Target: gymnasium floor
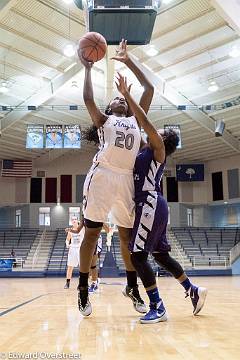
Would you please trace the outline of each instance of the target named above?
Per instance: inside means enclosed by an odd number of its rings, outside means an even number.
[[[108,360],[159,359],[186,359],[190,360],[201,359],[207,360],[219,359],[239,359],[239,345],[240,323],[239,307],[240,301],[240,277],[195,278],[194,282],[208,287],[209,293],[205,307],[199,316],[193,318],[190,299],[184,299],[182,288],[171,278],[160,278],[158,282],[169,313],[170,318],[168,322],[149,325],[138,324],[139,315],[134,310],[129,299],[124,298],[120,293],[125,279],[103,279],[106,283],[101,285],[101,291],[91,296],[94,312],[89,318],[82,318],[79,314],[76,304],[77,287],[77,278],[74,279],[70,290],[63,290],[64,278],[32,279],[0,279],[0,347],[1,353],[16,352],[33,353],[38,352],[59,354],[66,353],[81,354],[81,360],[104,359]],[[0,358],[4,358],[4,353]]]

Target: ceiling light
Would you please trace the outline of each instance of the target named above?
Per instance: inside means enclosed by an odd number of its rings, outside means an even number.
[[[7,83],[5,82],[3,82],[0,87],[0,93],[3,93],[4,94],[9,92],[9,88],[7,87]]]
[[[63,0],[63,2],[67,4],[70,4],[74,1],[72,0]]]
[[[162,3],[164,4],[168,4],[172,2],[174,0],[163,0]]]
[[[158,50],[156,49],[154,45],[149,45],[151,46],[147,49],[146,53],[147,55],[152,57],[157,55],[158,54]]]
[[[208,89],[208,90],[212,92],[216,92],[219,88],[215,81],[211,81],[209,86]]]
[[[230,52],[229,51],[229,56],[233,58],[236,58],[240,56],[240,50],[237,46],[233,46]]]
[[[75,54],[75,47],[71,44],[69,44],[65,46],[64,51],[64,55],[68,57],[73,57]]]

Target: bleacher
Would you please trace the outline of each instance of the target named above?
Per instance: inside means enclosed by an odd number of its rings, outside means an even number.
[[[114,232],[112,241],[112,245],[111,249],[113,253],[120,275],[125,275],[126,271],[124,262],[121,254],[120,243],[119,237],[117,232]],[[160,272],[162,271],[151,256],[149,256],[149,260],[155,272]]]
[[[49,272],[61,272],[66,270],[67,253],[67,249],[65,245],[66,235],[64,229],[58,229],[56,232],[56,239],[49,257],[48,265],[47,270]]]
[[[184,251],[191,263],[193,268],[229,267],[229,261],[230,251],[240,240],[240,229],[236,228],[209,228],[179,227],[170,228],[171,232],[175,237],[179,245]],[[40,231],[39,229],[0,229],[0,258],[11,258],[11,252],[13,248],[15,253],[15,258],[25,261],[29,253],[33,243]],[[51,231],[54,241],[49,255],[46,251],[47,273],[66,273],[68,251],[65,245],[66,235],[64,229],[59,229],[55,231]],[[125,266],[121,254],[119,237],[117,232],[114,232],[111,249],[118,269],[119,275],[125,275]],[[103,231],[103,250],[101,254],[100,263],[102,264],[107,250],[106,245],[106,235]],[[155,271],[162,271],[150,256],[150,261]],[[74,269],[76,274],[79,269]]]
[[[16,259],[22,259],[22,262],[24,262],[39,231],[39,229],[24,229],[0,229],[0,258],[2,259],[11,258],[12,249],[14,250]]]
[[[65,242],[66,238],[66,234],[64,229],[58,229],[56,232],[56,240],[54,244],[53,248],[50,254],[48,263],[47,272],[49,273],[53,272],[60,273],[65,273],[67,268],[67,264],[68,250],[66,247]],[[103,261],[106,251],[106,234],[102,232],[103,242],[103,249],[101,255],[101,259],[99,260]],[[78,269],[74,269],[75,272],[78,272]]]
[[[240,232],[238,228],[200,228],[188,227],[184,228],[177,227],[171,228],[171,230],[187,255],[192,263],[193,267],[204,266],[229,266],[229,260],[230,251],[240,240]]]

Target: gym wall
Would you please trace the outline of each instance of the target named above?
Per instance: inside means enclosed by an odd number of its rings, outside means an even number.
[[[239,183],[240,155],[234,157],[221,159],[205,163],[205,182],[187,182],[189,183],[177,182],[178,192],[178,202],[170,202],[169,206],[171,209],[171,226],[187,226],[187,208],[193,208],[193,226],[216,226],[218,223],[221,226],[234,226],[239,217],[238,204],[240,200],[238,196],[240,192]],[[20,208],[24,204],[28,204],[26,209],[22,213],[22,226],[38,227],[38,212],[40,206],[46,206],[51,207],[51,214],[56,213],[56,218],[51,215],[51,228],[56,228],[65,226],[68,222],[68,210],[69,206],[81,206],[82,196],[82,189],[85,176],[91,164],[92,159],[94,155],[94,151],[91,153],[73,152],[45,164],[36,162],[34,164],[33,176],[36,176],[38,170],[42,170],[46,172],[46,178],[57,178],[57,199],[60,198],[60,185],[61,175],[72,175],[72,203],[62,203],[60,208],[56,209],[56,203],[45,203],[46,183],[46,179],[42,178],[42,203],[30,203],[30,189],[31,179],[18,179],[4,178],[0,177],[0,207],[9,206],[14,206],[14,209],[6,208],[0,212],[0,226],[8,224],[8,226],[15,226],[15,210]],[[223,192],[223,200],[217,201],[213,201],[212,181],[212,174],[216,172],[222,172]],[[163,182],[163,194],[167,198],[167,179],[164,175]],[[167,165],[174,177],[175,174],[175,165],[171,162]],[[237,210],[225,210],[232,205],[223,203],[229,201],[236,204],[235,206]]]

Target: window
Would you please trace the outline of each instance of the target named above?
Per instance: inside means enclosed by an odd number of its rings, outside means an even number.
[[[80,219],[80,207],[69,207],[69,225],[72,225],[72,217],[78,217],[76,218]]]
[[[188,226],[192,227],[193,225],[193,209],[187,209],[187,222]]]
[[[21,227],[21,210],[16,210],[16,228]]]
[[[50,226],[50,207],[40,207],[39,210],[39,225],[42,226]]]

